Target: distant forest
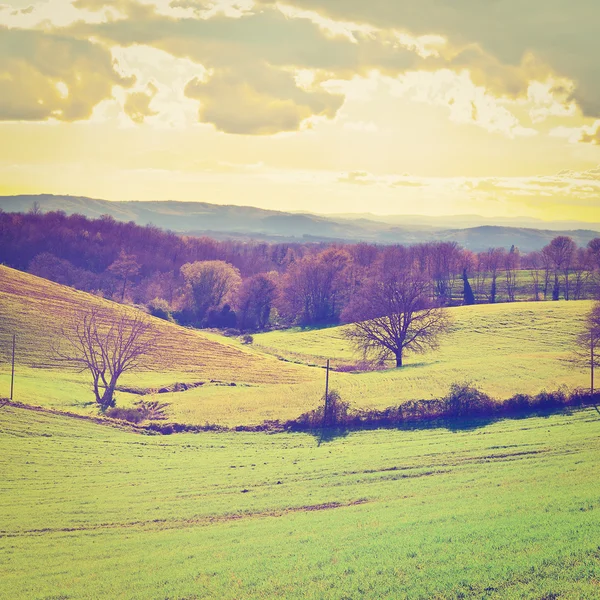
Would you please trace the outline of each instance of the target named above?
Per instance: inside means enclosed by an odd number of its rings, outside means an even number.
[[[154,315],[188,325],[246,331],[254,331],[276,326],[333,324],[344,320],[344,311],[367,281],[392,268],[406,269],[429,281],[431,298],[441,305],[507,302],[526,300],[573,300],[596,297],[600,289],[600,237],[581,249],[567,236],[558,236],[540,252],[521,253],[518,248],[493,248],[476,254],[452,242],[435,242],[404,246],[399,245],[279,243],[220,241],[205,237],[182,236],[153,227],[120,222],[109,216],[94,219],[57,212],[42,213],[33,209],[28,213],[0,213],[0,263],[66,285],[117,301],[143,306]]]

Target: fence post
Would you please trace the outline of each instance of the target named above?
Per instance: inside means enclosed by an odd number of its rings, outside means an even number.
[[[14,385],[15,363],[15,358],[16,338],[16,334],[13,334],[12,355],[11,381],[10,398],[11,402],[13,399]]]

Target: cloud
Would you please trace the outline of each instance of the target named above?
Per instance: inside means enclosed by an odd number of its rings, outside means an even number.
[[[581,131],[579,141],[583,143],[588,143],[596,145],[600,145],[600,119],[593,126],[588,128],[584,127]]]
[[[406,96],[415,101],[428,104],[447,107],[452,121],[461,124],[473,124],[483,128],[492,133],[501,133],[509,137],[537,135],[536,130],[522,126],[516,116],[483,88],[475,84],[467,71],[456,73],[446,68],[435,72],[419,71],[411,71],[390,82],[392,93],[398,96]]]
[[[419,188],[426,187],[427,184],[422,181],[409,179],[404,175],[400,178],[395,174],[376,175],[366,171],[356,170],[344,173],[337,178],[338,183],[357,185],[377,185],[391,189],[404,187],[409,188]]]
[[[138,91],[128,94],[124,106],[124,110],[131,120],[138,124],[142,124],[147,117],[156,116],[158,113],[150,108],[150,104],[157,93],[158,89],[153,83],[149,83],[147,87],[146,91]]]
[[[585,171],[564,170],[559,172],[557,175],[557,177],[578,181],[583,180],[595,181],[600,183],[600,164],[598,166]]]
[[[342,174],[338,179],[338,182],[341,183],[359,185],[372,185],[376,183],[376,179],[369,173],[365,171],[353,171]]]
[[[330,94],[322,90],[307,91],[297,87],[292,74],[275,69],[263,63],[236,70],[220,69],[213,72],[207,82],[197,78],[190,81],[184,90],[187,97],[200,101],[199,121],[213,124],[220,131],[237,134],[265,135],[298,130],[305,119],[315,116],[333,118],[343,103],[343,96]]]
[[[300,9],[316,12],[326,18],[368,24],[374,27],[404,31],[416,36],[435,34],[448,39],[447,52],[458,53],[453,60],[472,69],[474,82],[510,95],[525,93],[532,69],[553,72],[574,82],[576,87],[572,95],[586,116],[600,117],[600,81],[597,57],[600,52],[600,39],[596,27],[600,20],[600,3],[594,0],[575,0],[569,4],[544,0],[506,0],[491,2],[482,2],[478,0],[422,0],[418,2],[411,0],[371,0],[367,2],[361,0],[289,0],[292,5]],[[262,0],[263,5],[275,5],[278,0]]]
[[[118,85],[127,87],[133,84],[133,79],[124,77],[115,71],[110,52],[105,48],[89,41],[32,30],[9,29],[0,26],[0,120],[41,120],[54,119],[62,121],[73,121],[89,118],[95,106],[103,100],[111,97],[113,86]]]

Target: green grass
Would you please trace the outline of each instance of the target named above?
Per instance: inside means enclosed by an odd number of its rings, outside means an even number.
[[[600,490],[600,419],[595,409],[548,417],[505,421],[463,429],[384,430],[352,433],[323,444],[307,434],[219,434],[144,436],[65,417],[7,407],[0,411],[0,552],[2,568],[0,598],[56,598],[278,598],[598,598],[600,591]]]
[[[365,373],[331,373],[331,386],[339,390],[343,398],[356,407],[384,408],[411,399],[426,399],[444,396],[453,382],[469,381],[491,395],[504,399],[517,392],[536,393],[544,389],[552,390],[564,385],[575,387],[588,385],[587,373],[569,362],[575,337],[591,304],[587,301],[572,302],[527,302],[452,308],[455,326],[438,351],[423,355],[408,355],[405,368]],[[251,348],[219,335],[182,328],[156,319],[161,334],[154,372],[127,374],[119,384],[142,388],[159,388],[177,382],[207,381],[207,385],[184,392],[161,394],[155,397],[171,404],[168,410],[169,420],[194,424],[217,423],[225,425],[258,424],[268,419],[291,419],[317,406],[323,393],[325,373],[321,367],[329,357],[334,365],[356,362],[359,358],[343,335],[343,328],[277,331],[254,336],[255,342]],[[25,403],[90,414],[97,412],[85,375],[60,371],[52,364],[49,349],[61,326],[72,322],[74,310],[93,305],[104,311],[108,318],[119,305],[4,267],[0,267],[0,344],[5,360],[0,365],[0,396],[8,394],[9,382],[8,348],[12,331],[18,333],[18,362],[15,399]],[[120,406],[132,405],[139,397],[118,391],[117,401]]]

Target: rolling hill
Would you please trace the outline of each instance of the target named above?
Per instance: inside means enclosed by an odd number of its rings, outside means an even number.
[[[62,329],[70,329],[80,313],[96,308],[108,322],[122,311],[132,313],[136,310],[0,265],[0,383],[3,389],[0,396],[7,395],[11,341],[13,333],[17,336],[17,371],[15,399],[25,402],[88,412],[96,409],[89,401],[91,397],[86,374],[63,370],[53,358],[52,348],[60,339]],[[151,318],[158,333],[157,349],[152,362],[152,370],[134,374],[125,374],[119,384],[132,387],[154,389],[178,383],[191,383],[204,382],[207,387],[253,386],[276,380],[288,386],[315,380],[313,369],[281,362],[273,357],[255,352],[229,342],[227,338],[181,327],[159,319]],[[120,393],[120,402],[133,401],[137,397],[126,393]]]
[[[120,221],[132,221],[139,225],[153,225],[176,232],[194,235],[208,235],[215,238],[228,238],[296,242],[368,242],[386,244],[398,243],[409,244],[431,241],[456,241],[475,252],[498,246],[509,248],[514,244],[525,252],[540,249],[557,235],[569,235],[582,247],[599,234],[600,224],[589,224],[572,221],[554,224],[530,219],[506,219],[499,221],[475,216],[435,217],[396,216],[385,217],[344,215],[337,217],[266,210],[247,206],[220,205],[200,202],[156,201],[109,201],[82,197],[42,195],[38,196],[0,196],[0,208],[6,212],[27,212],[36,201],[42,211],[61,210],[68,214],[78,213],[94,219],[107,214]]]
[[[182,391],[169,391],[160,394],[161,401],[170,402],[169,417],[173,421],[196,424],[215,423],[231,426],[261,423],[265,420],[294,418],[319,404],[323,392],[325,359],[331,358],[334,366],[355,362],[358,358],[343,336],[343,328],[278,331],[257,335],[251,348],[225,337],[154,320],[161,335],[154,371],[125,375],[120,383],[127,388],[139,388],[151,397],[152,391],[178,383],[205,382],[202,386]],[[587,373],[569,363],[573,340],[590,305],[589,301],[552,303],[530,302],[451,308],[456,324],[438,352],[408,357],[405,368],[362,373],[332,372],[331,383],[352,406],[383,408],[412,399],[441,398],[453,382],[469,381],[494,396],[504,398],[518,392],[531,393],[555,389],[564,384],[574,387],[587,385]],[[0,267],[0,341],[3,361],[0,365],[0,389],[8,391],[10,335],[17,332],[18,366],[15,400],[88,414],[96,411],[85,374],[61,371],[50,359],[50,349],[62,326],[71,325],[78,312],[95,305],[109,317],[123,306],[11,269]],[[141,397],[123,390],[117,394],[117,404],[126,407]]]

